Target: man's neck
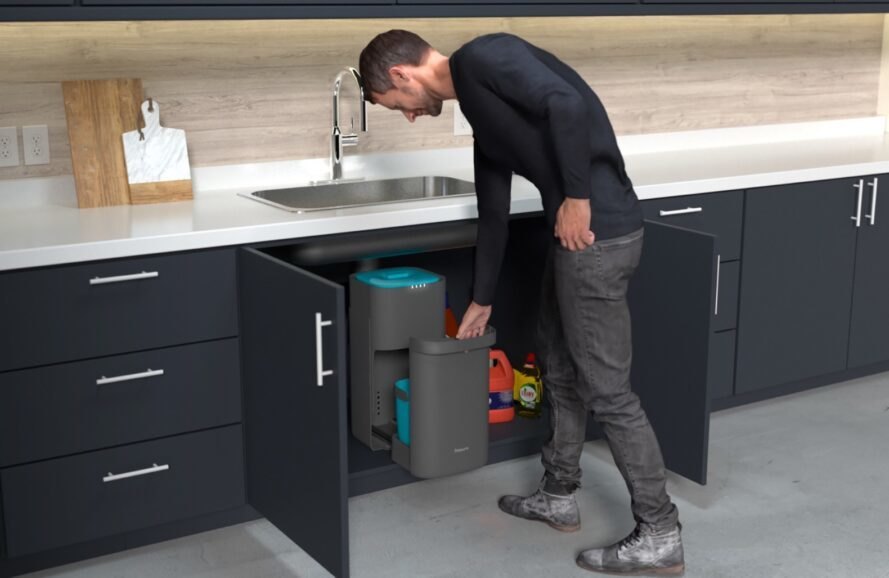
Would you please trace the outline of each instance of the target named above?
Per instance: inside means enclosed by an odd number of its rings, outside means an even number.
[[[426,64],[430,73],[426,80],[427,83],[426,88],[429,93],[436,98],[443,100],[456,99],[456,94],[451,76],[449,62],[449,58],[433,50],[429,55]]]

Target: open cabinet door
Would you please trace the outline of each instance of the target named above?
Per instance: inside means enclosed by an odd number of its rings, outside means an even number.
[[[240,329],[244,386],[247,495],[249,504],[338,578],[349,576],[346,429],[346,326],[344,288],[254,249],[239,250]]]
[[[700,484],[706,484],[710,408],[708,390],[708,363],[716,268],[715,237],[708,234],[646,220],[643,250],[640,264],[630,283],[628,297],[632,320],[633,343],[632,388],[638,395],[659,440],[667,469]]]

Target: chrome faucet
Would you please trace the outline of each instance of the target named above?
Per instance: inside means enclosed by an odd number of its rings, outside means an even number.
[[[356,146],[358,142],[358,134],[354,132],[354,117],[350,118],[350,123],[352,132],[348,134],[342,134],[339,123],[339,112],[340,90],[344,78],[350,76],[356,81],[359,91],[359,130],[367,133],[367,110],[363,83],[359,73],[354,67],[346,67],[337,74],[333,87],[332,110],[332,128],[330,144],[330,151],[331,181],[342,181],[342,163],[344,155],[344,146]],[[352,181],[361,179],[348,179]]]

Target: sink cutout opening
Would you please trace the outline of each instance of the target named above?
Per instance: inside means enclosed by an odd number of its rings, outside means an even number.
[[[387,204],[456,196],[469,196],[475,194],[475,186],[474,182],[441,176],[422,176],[369,180],[352,180],[348,178],[338,182],[296,187],[257,191],[240,195],[249,199],[271,205],[282,210],[301,213]]]

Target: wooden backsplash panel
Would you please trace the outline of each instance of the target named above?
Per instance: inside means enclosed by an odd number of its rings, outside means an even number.
[[[404,20],[29,23],[0,25],[0,52],[6,56],[0,67],[0,125],[49,124],[53,162],[47,166],[2,169],[0,178],[72,173],[60,84],[61,80],[124,77],[142,77],[145,93],[163,103],[163,125],[187,130],[192,166],[327,156],[330,121],[330,86],[340,67],[355,64],[361,48],[377,33],[395,27],[417,31],[446,55],[476,35],[494,31],[511,31],[551,51],[578,69],[604,101],[619,135],[876,115],[884,15],[859,15],[822,15],[465,19]],[[452,136],[452,108],[446,105],[440,118],[421,118],[412,126],[398,113],[373,106],[369,108],[369,133],[363,135],[358,149],[365,152],[467,146],[472,139]],[[352,86],[345,85],[342,120],[347,125],[352,103]]]

